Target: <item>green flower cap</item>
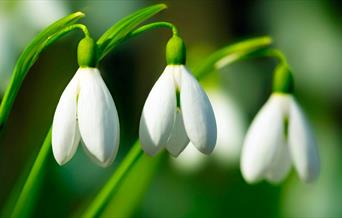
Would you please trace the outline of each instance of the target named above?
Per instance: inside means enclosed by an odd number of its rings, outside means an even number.
[[[97,46],[96,48],[96,43],[93,39],[89,37],[85,37],[79,42],[78,47],[77,53],[78,57],[78,63],[80,67],[95,67],[96,65],[97,60],[96,57],[96,52]]]
[[[277,66],[274,73],[273,84],[273,92],[285,93],[289,93],[292,94],[294,90],[294,81],[293,76],[289,69],[287,65],[282,64]]]
[[[166,48],[166,60],[168,65],[185,65],[186,59],[186,48],[184,42],[179,36],[175,35],[168,41]]]

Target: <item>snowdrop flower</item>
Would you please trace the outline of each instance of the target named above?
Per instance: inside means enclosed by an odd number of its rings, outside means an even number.
[[[60,99],[55,112],[52,129],[52,146],[54,156],[58,164],[62,165],[68,162],[74,156],[81,139],[86,150],[92,159],[102,166],[107,166],[112,163],[117,153],[119,142],[119,123],[118,116],[113,99],[102,78],[98,69],[94,68],[96,61],[95,56],[96,52],[95,50],[96,44],[91,38],[85,38],[80,43],[78,49],[78,60],[80,67],[64,91]]]
[[[216,123],[213,110],[206,94],[194,77],[184,65],[185,61],[185,47],[182,39],[177,36],[173,36],[168,42],[166,51],[167,61],[168,65],[158,80],[153,87],[145,103],[141,116],[139,134],[143,150],[150,155],[154,155],[164,147],[174,156],[178,156],[184,149],[190,141],[201,153],[208,154],[212,152],[216,143]]]
[[[246,136],[243,147],[241,161],[241,168],[243,176],[247,182],[252,183],[265,179],[272,183],[279,183],[287,176],[292,164],[293,164],[302,181],[306,182],[310,182],[318,177],[320,167],[318,149],[313,134],[301,108],[292,94],[293,90],[293,82],[291,73],[285,68],[278,68],[274,81],[274,92],[266,103],[256,116],[249,129]]]
[[[192,145],[188,145],[180,155],[176,158],[171,158],[170,160],[172,165],[177,169],[187,172],[192,172],[200,170],[207,162],[211,160],[214,162],[219,164],[224,167],[235,167],[239,162],[241,149],[246,127],[246,119],[244,114],[239,106],[235,101],[233,97],[223,92],[222,88],[211,88],[213,87],[207,89],[207,93],[213,108],[217,124],[217,142],[215,148],[210,157],[208,157],[195,150]]]

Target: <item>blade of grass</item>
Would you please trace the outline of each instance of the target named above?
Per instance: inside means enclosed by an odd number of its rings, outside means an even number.
[[[50,152],[51,148],[51,127],[48,133],[41,148],[29,174],[22,189],[14,207],[11,217],[28,217],[35,201],[31,201],[36,195],[38,186],[43,176],[45,163]]]
[[[37,35],[34,39],[26,48],[20,56],[14,68],[12,76],[9,84],[4,94],[0,107],[0,132],[8,118],[11,109],[19,89],[21,85],[29,70],[38,58],[40,53],[51,43],[46,43],[52,37],[57,33],[61,31],[65,28],[75,23],[85,15],[80,12],[76,12],[65,17],[59,20],[52,24]],[[42,45],[47,45],[43,48]]]
[[[166,153],[164,152],[154,157],[151,157],[145,154],[140,157],[118,187],[116,188],[116,192],[112,194],[107,205],[99,217],[131,217],[134,210],[141,201],[144,195],[145,190],[149,187],[159,167],[161,162],[164,158]]]
[[[105,32],[97,41],[98,49],[98,62],[105,56],[117,45],[132,31],[140,24],[146,20],[153,16],[159,12],[167,8],[166,4],[158,4],[156,5],[150,6],[139,10],[125,17],[119,21]]]
[[[91,203],[89,207],[87,209],[82,216],[82,217],[86,218],[97,217],[99,214],[107,204],[110,197],[114,190],[116,190],[121,181],[123,180],[129,171],[138,159],[142,156],[143,152],[141,149],[139,142],[137,141],[133,146],[125,158],[121,163],[105,185],[104,186],[99,193]]]
[[[269,46],[272,42],[271,38],[267,36],[265,36],[261,37],[253,38],[241,41],[227,46],[221,49],[220,49],[212,54],[197,67],[193,70],[193,72],[196,76],[199,79],[203,77],[208,73],[209,73],[214,70],[215,66],[216,63],[221,59],[230,55],[234,55],[245,54],[252,52],[261,48]],[[236,57],[233,57],[234,61],[237,60]],[[241,55],[237,57],[244,57]]]

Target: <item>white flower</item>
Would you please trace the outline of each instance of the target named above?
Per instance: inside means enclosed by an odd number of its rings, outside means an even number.
[[[239,163],[239,159],[244,135],[246,127],[246,119],[241,109],[234,100],[234,98],[226,93],[224,93],[222,89],[207,88],[207,93],[213,108],[217,124],[217,142],[215,148],[209,158],[191,147],[193,146],[189,144],[177,158],[171,158],[171,164],[181,171],[190,172],[198,171],[210,160],[218,164],[223,167],[234,167]]]
[[[119,146],[119,121],[115,105],[110,93],[103,80],[97,68],[80,68],[79,69],[64,91],[57,106],[53,120],[52,133],[52,145],[54,157],[59,164],[63,165],[71,159],[76,151],[81,138],[85,148],[93,159],[101,166],[107,166],[111,164],[115,157]]]
[[[216,143],[216,123],[212,107],[207,96],[197,81],[187,69],[184,65],[168,65],[152,89],[145,103],[140,122],[139,134],[142,147],[146,153],[153,155],[157,153],[160,149],[165,148],[174,156],[178,156],[190,141],[201,152],[207,154],[211,153]],[[177,105],[177,92],[179,92],[179,101]]]
[[[302,181],[309,182],[318,177],[320,165],[319,156],[317,146],[310,128],[301,109],[292,95],[286,94],[274,93],[270,98],[257,115],[250,127],[247,133],[243,147],[241,161],[241,167],[242,173],[246,181],[252,183],[265,179],[273,183],[278,183],[286,177],[291,167],[292,162]]]

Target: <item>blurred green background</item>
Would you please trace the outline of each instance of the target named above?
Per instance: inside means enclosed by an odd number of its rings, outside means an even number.
[[[136,166],[128,181],[117,193],[120,200],[113,199],[105,213],[105,217],[120,216],[151,217],[342,217],[342,140],[341,136],[342,104],[342,1],[289,0],[257,1],[186,0],[164,1],[170,8],[150,20],[170,21],[177,26],[187,45],[189,67],[196,66],[212,52],[235,41],[254,36],[269,35],[274,38],[274,45],[285,53],[293,70],[296,84],[296,95],[312,124],[319,146],[321,158],[321,175],[314,184],[303,184],[294,171],[281,185],[272,185],[264,182],[254,185],[247,185],[241,176],[237,157],[233,161],[221,162],[210,156],[201,166],[193,170],[184,170],[168,155],[155,159],[144,157],[141,166]],[[154,30],[124,44],[104,59],[100,66],[105,81],[112,94],[119,113],[121,130],[121,142],[118,156],[112,167],[103,169],[92,163],[80,148],[74,158],[65,166],[59,167],[51,154],[37,197],[37,203],[32,212],[34,217],[54,217],[77,216],[95,196],[123,158],[137,137],[140,115],[146,97],[165,66],[164,48],[170,32],[163,30]],[[76,32],[65,37],[45,51],[26,77],[18,95],[5,130],[0,137],[0,208],[4,206],[8,197],[16,191],[17,185],[24,178],[38,152],[51,123],[56,105],[63,90],[77,69],[76,48],[82,33]],[[0,1],[0,89],[2,94],[8,81],[16,59],[25,46],[37,32],[54,20],[74,11],[84,11],[87,16],[81,22],[87,25],[94,37],[100,36],[104,31],[121,18],[138,9],[160,1],[120,1],[77,1],[49,0],[18,1]],[[272,72],[275,65],[275,60],[262,58],[256,60],[241,62],[225,68],[218,72],[219,78],[218,86],[233,98],[245,117],[247,126],[270,95]]]

